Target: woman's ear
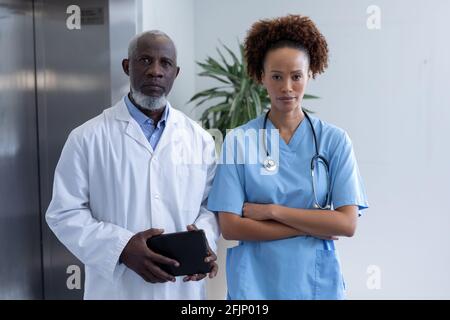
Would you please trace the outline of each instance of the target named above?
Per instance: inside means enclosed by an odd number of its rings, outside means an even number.
[[[261,73],[260,81],[259,79],[259,84],[265,87],[264,79],[265,75],[263,70]]]
[[[309,70],[308,73],[308,78],[311,79],[313,75],[312,70]]]

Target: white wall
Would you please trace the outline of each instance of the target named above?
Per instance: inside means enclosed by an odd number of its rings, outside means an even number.
[[[180,52],[187,51],[185,63],[192,67],[183,87],[178,80],[173,97],[190,97],[191,93],[211,86],[212,82],[195,76],[196,69],[193,60],[202,60],[208,55],[214,56],[219,40],[237,50],[237,36],[241,41],[251,24],[258,19],[294,13],[300,13],[311,17],[327,39],[330,47],[330,65],[326,73],[310,83],[308,93],[320,96],[320,100],[306,101],[306,105],[317,112],[318,116],[347,130],[352,139],[362,175],[365,181],[371,207],[359,221],[357,234],[353,238],[337,240],[347,284],[349,299],[385,299],[450,298],[450,251],[447,247],[450,243],[450,211],[445,203],[450,193],[450,151],[448,139],[450,135],[450,61],[450,44],[446,30],[450,30],[450,2],[443,0],[428,1],[384,0],[373,1],[357,0],[336,1],[298,0],[224,0],[172,1],[159,1],[166,9],[159,12],[165,16],[162,30],[186,35],[188,39],[174,38]],[[225,294],[225,279],[224,250],[221,246],[220,254],[221,264],[220,276],[209,284],[209,298],[222,298]],[[369,30],[366,25],[367,15],[366,10],[369,5],[378,5],[381,10],[381,30]],[[381,269],[381,290],[369,290],[366,284],[368,278],[367,269],[372,264]],[[186,20],[169,19],[174,12]]]

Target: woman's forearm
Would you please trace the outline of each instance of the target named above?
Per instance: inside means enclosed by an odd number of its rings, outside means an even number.
[[[256,241],[275,240],[298,236],[305,236],[307,234],[299,229],[291,227],[279,222],[271,220],[259,221],[241,217],[230,213],[222,212],[218,215],[223,237],[227,240]]]
[[[270,211],[270,218],[283,224],[310,234],[318,234],[326,236],[342,236],[351,237],[355,233],[357,218],[357,206],[346,206],[342,207],[337,210],[312,210],[292,208],[276,205],[272,205]]]

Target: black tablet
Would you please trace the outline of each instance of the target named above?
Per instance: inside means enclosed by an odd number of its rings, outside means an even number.
[[[189,231],[163,234],[147,239],[147,246],[153,251],[157,253],[173,259],[180,263],[179,267],[163,264],[159,265],[162,270],[174,276],[189,275],[203,273],[208,273],[211,269],[209,264],[203,261],[208,256],[207,241],[203,230],[197,230],[195,231]]]

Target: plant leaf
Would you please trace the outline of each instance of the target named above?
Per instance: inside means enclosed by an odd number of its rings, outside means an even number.
[[[304,94],[303,99],[319,99],[319,97],[317,96],[312,95],[308,94]]]

